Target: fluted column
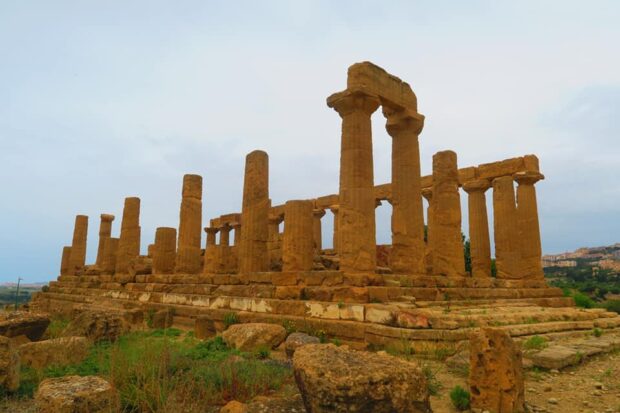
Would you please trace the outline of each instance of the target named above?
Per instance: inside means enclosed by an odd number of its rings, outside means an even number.
[[[544,178],[541,173],[533,172],[521,172],[514,175],[514,178],[518,184],[517,191],[517,209],[519,236],[521,248],[521,257],[522,267],[524,274],[527,278],[544,278],[542,266],[542,252],[538,212],[535,183]]]
[[[178,236],[178,250],[176,256],[175,272],[193,274],[200,272],[201,260],[201,239],[202,217],[202,177],[198,175],[186,174],[183,178],[182,198],[180,212],[180,220]]]
[[[102,264],[101,263],[103,273],[108,274],[115,274],[117,256],[119,243],[119,238],[114,238],[110,237],[105,240],[104,245]]]
[[[313,228],[313,202],[305,200],[295,200],[293,201],[287,201],[285,205],[284,233],[283,237],[282,250],[283,271],[310,271],[313,266],[314,249]]]
[[[378,107],[380,99],[358,90],[354,91],[347,91],[333,95],[328,100],[328,105],[336,110],[342,118],[341,152],[339,196],[339,243],[340,269],[346,272],[375,272],[376,265],[375,202],[374,189],[371,115]]]
[[[218,253],[218,245],[216,245],[216,236],[219,230],[218,228],[212,227],[205,227],[204,230],[206,233],[206,245],[204,258],[203,273],[207,274],[211,273],[215,273],[219,272],[220,265],[217,261],[219,257],[217,251]]]
[[[174,272],[176,259],[176,238],[177,234],[175,228],[167,227],[160,227],[156,229],[155,242],[153,261],[153,274],[169,274]]]
[[[230,242],[230,232],[232,229],[231,225],[225,224],[220,228],[220,240],[219,245],[222,246],[229,246]]]
[[[426,237],[425,260],[425,266],[427,274],[432,274],[432,250],[431,235],[433,231],[433,222],[432,215],[433,217],[432,200],[432,188],[423,188],[422,193],[423,197],[427,200],[428,204],[427,209]]]
[[[231,224],[234,232],[234,239],[233,244],[234,246],[238,246],[240,242],[241,236],[241,223],[239,222],[235,222]]]
[[[491,276],[491,259],[489,231],[485,192],[490,186],[490,182],[484,178],[478,180],[470,181],[463,184],[463,188],[468,194],[468,208],[469,226],[470,248],[472,276],[484,278]]]
[[[130,261],[140,255],[140,227],[139,223],[140,207],[140,199],[136,197],[125,198],[118,249],[116,263],[116,268],[115,272],[119,274],[125,274],[128,272]]]
[[[508,279],[518,279],[523,277],[520,265],[521,255],[518,228],[513,179],[511,176],[504,176],[493,179],[494,236],[497,278]]]
[[[437,152],[433,157],[433,200],[432,204],[433,212],[433,232],[431,240],[433,267],[433,274],[449,276],[463,276],[465,272],[464,255],[461,228],[461,216],[457,161],[457,154],[452,151]]]
[[[383,112],[387,119],[386,128],[392,139],[392,192],[391,203],[393,208],[391,224],[392,230],[392,249],[390,255],[390,267],[394,273],[421,274],[425,272],[424,255],[425,257],[423,207],[421,192],[421,179],[419,145],[418,137],[423,127],[424,119],[422,115],[404,110],[395,110],[384,105]]]
[[[104,248],[105,240],[111,236],[112,223],[115,218],[114,215],[108,214],[100,214],[100,220],[99,237],[98,250],[96,260],[96,265],[101,267],[103,260],[103,252]]]
[[[218,228],[209,227],[205,227],[204,230],[205,231],[207,235],[206,240],[206,245],[207,247],[211,246],[216,245],[216,236],[219,230]]]
[[[62,252],[61,264],[60,269],[60,275],[69,275],[69,267],[70,263],[71,247],[69,246],[64,246]]]
[[[325,214],[325,210],[321,209],[313,209],[313,241],[315,254],[320,255],[322,248],[322,230],[321,219]]]
[[[82,215],[76,215],[71,251],[69,260],[68,273],[70,275],[75,275],[76,272],[84,267],[85,263],[87,242],[88,222],[88,216]]]
[[[262,151],[255,151],[246,156],[242,212],[241,242],[239,246],[239,273],[269,271],[269,257],[267,252],[269,201],[268,172],[268,154]]]

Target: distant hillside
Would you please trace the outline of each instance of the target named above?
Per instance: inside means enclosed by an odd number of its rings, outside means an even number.
[[[2,283],[0,286],[0,307],[8,304],[14,304],[16,300],[17,284],[15,283]],[[47,283],[31,283],[27,284],[20,284],[19,293],[18,304],[25,303],[29,301],[31,296],[34,292],[40,291],[43,286],[47,285]]]

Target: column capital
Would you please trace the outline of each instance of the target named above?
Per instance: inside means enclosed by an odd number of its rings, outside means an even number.
[[[487,179],[477,179],[466,182],[462,185],[463,190],[468,193],[479,192],[484,192],[491,187],[491,182]]]
[[[337,111],[342,118],[352,113],[361,112],[370,115],[379,107],[380,101],[378,97],[368,93],[362,89],[349,89],[334,94],[327,98],[327,105]]]
[[[520,185],[532,185],[539,181],[544,179],[544,175],[538,172],[534,171],[525,171],[523,172],[518,172],[513,175],[514,180]]]
[[[204,231],[208,234],[217,234],[219,232],[219,228],[211,227],[204,227]]]
[[[338,213],[339,209],[339,205],[332,205],[328,207],[329,210],[330,208],[330,210],[334,215]]]
[[[237,221],[235,222],[230,223],[230,226],[234,229],[236,230],[237,229],[241,227],[241,223]]]
[[[384,104],[382,108],[383,113],[386,118],[386,129],[388,133],[392,138],[396,138],[402,136],[403,132],[409,132],[419,136],[423,128],[425,118],[423,115],[406,108],[400,109],[391,107]]]
[[[314,209],[313,212],[313,216],[316,218],[322,218],[326,213],[327,212],[323,209]]]
[[[106,222],[110,222],[114,221],[115,217],[114,215],[110,214],[102,214],[100,215],[101,221]]]
[[[422,196],[428,201],[430,202],[432,200],[433,192],[432,188],[428,187],[430,188],[423,188],[421,191]]]

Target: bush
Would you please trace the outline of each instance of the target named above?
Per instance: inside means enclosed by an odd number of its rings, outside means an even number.
[[[531,337],[523,343],[522,347],[527,350],[540,350],[546,347],[547,347],[547,342],[546,338],[536,335]]]
[[[610,311],[615,312],[620,314],[620,300],[611,300],[604,302],[600,305],[608,311]]]
[[[450,392],[450,398],[455,408],[462,411],[469,409],[470,405],[470,393],[461,387],[462,386],[456,385]]]
[[[577,307],[586,308],[592,308],[595,306],[595,302],[588,296],[584,294],[579,292],[575,292],[573,295],[573,298]]]
[[[592,332],[593,336],[597,337],[601,337],[603,333],[603,331],[599,328],[594,328]]]

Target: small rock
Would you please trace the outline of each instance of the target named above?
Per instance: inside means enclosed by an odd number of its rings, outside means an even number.
[[[557,400],[559,399],[554,398],[551,398],[547,399],[547,401],[549,404],[557,405],[559,401]]]
[[[35,396],[35,402],[38,413],[77,413],[81,412],[96,413],[102,413],[117,412],[119,405],[119,399],[118,394],[114,388],[105,380],[96,376],[66,376],[64,377],[47,379],[41,382]]]
[[[220,409],[220,413],[246,413],[248,410],[247,405],[243,403],[233,400],[228,403]]]
[[[551,392],[553,389],[551,385],[545,385],[543,389],[546,392]]]
[[[601,391],[604,387],[603,383],[597,382],[594,385],[594,387],[597,389],[601,389]]]
[[[304,345],[311,344],[316,344],[320,343],[319,338],[303,333],[296,332],[290,334],[287,338],[285,342],[285,349],[286,355],[290,358],[292,358],[296,349]]]

